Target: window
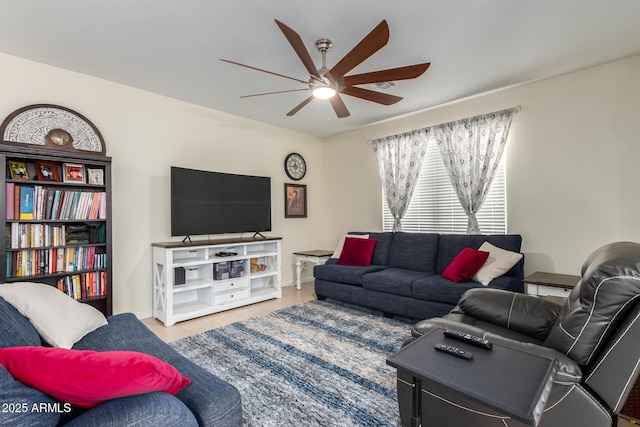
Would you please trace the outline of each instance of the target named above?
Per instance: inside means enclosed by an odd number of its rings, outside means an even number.
[[[449,233],[465,234],[467,229],[467,218],[460,204],[445,167],[437,145],[432,139],[429,143],[417,185],[414,191],[411,202],[401,222],[403,231],[418,232]],[[503,155],[490,190],[480,211],[476,215],[482,234],[506,234],[506,151]],[[383,193],[383,231],[391,231],[393,227],[393,218],[387,206],[386,199]]]

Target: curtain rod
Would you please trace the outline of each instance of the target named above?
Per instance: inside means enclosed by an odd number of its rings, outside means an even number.
[[[404,133],[402,134],[416,131],[422,131],[429,128],[441,125],[442,123],[435,125],[409,131],[405,132],[401,132]],[[514,113],[516,113],[520,112],[522,108],[520,104],[518,104],[518,105],[514,107],[510,107],[514,109]],[[368,144],[372,144],[375,140],[383,139],[394,135],[390,135],[388,136],[374,139],[374,140],[367,141]],[[503,111],[508,109],[510,108],[504,108],[506,109],[498,110],[499,111]],[[492,114],[490,113],[483,113],[486,114]],[[475,117],[477,116],[473,116],[471,117]],[[446,122],[444,123],[448,123],[450,122]]]

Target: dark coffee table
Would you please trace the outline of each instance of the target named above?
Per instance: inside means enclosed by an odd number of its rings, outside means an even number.
[[[552,386],[552,380],[558,367],[558,359],[545,357],[494,343],[493,348],[489,350],[443,336],[443,329],[435,329],[387,358],[387,364],[398,369],[398,375],[414,378],[412,405],[412,424],[421,425],[421,394],[423,389],[434,383],[484,406],[529,425],[537,426]],[[469,361],[435,350],[435,343],[443,343],[458,347],[474,355]]]

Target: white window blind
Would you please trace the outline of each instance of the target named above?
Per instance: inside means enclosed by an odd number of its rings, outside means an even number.
[[[415,232],[454,233],[465,234],[467,229],[467,218],[460,204],[447,172],[437,144],[432,140],[428,145],[426,156],[423,162],[420,175],[409,206],[405,215],[401,221],[402,231]],[[481,209],[476,215],[482,234],[503,234],[507,232],[506,223],[506,153],[504,153],[489,192]],[[382,207],[383,211],[383,231],[391,231],[393,226],[393,218],[388,209],[383,189]]]

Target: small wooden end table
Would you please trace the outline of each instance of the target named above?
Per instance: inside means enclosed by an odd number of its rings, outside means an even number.
[[[306,261],[315,263],[317,265],[323,264],[330,258],[334,251],[324,250],[312,250],[308,251],[295,252],[293,253],[295,257],[296,261],[296,287],[299,291],[301,288],[301,280],[302,262],[306,262]]]
[[[567,298],[574,287],[581,278],[580,276],[542,272],[536,272],[524,278],[525,290],[527,294],[538,296],[552,296],[556,297]]]

